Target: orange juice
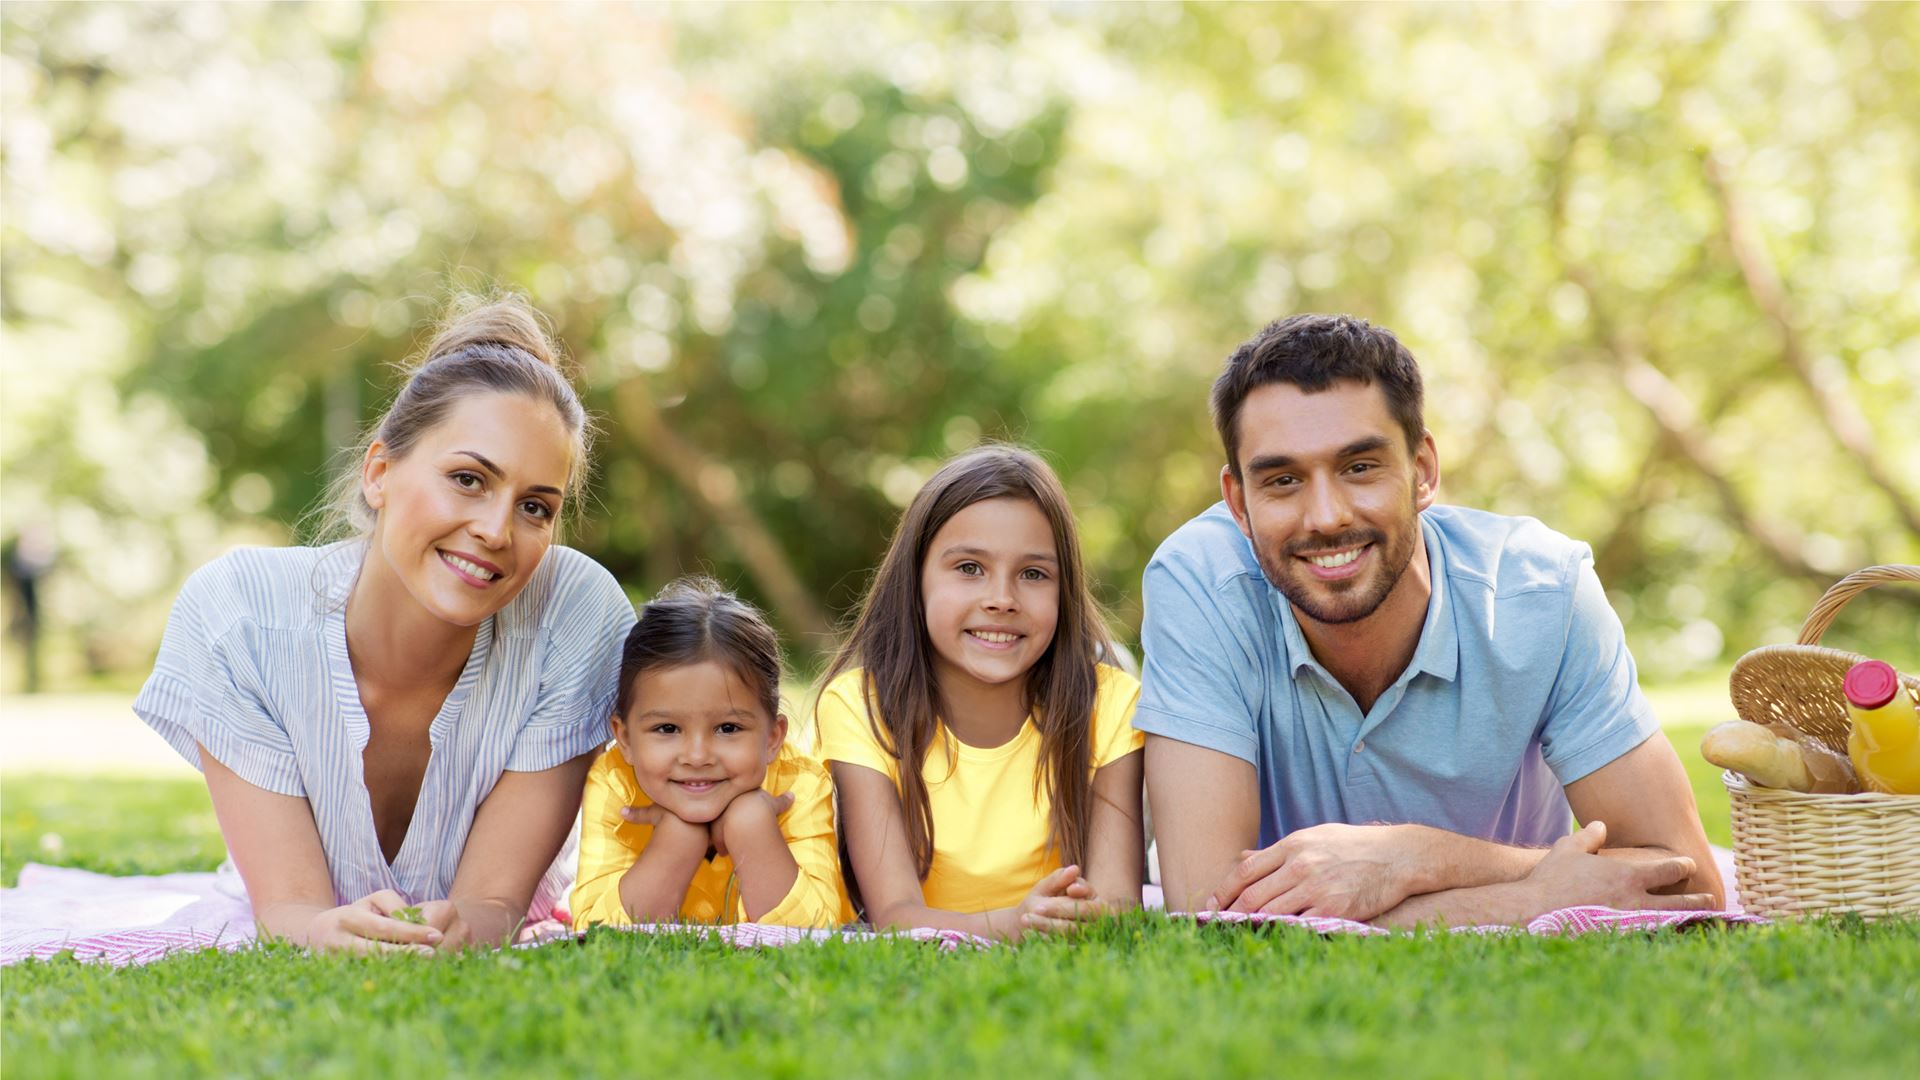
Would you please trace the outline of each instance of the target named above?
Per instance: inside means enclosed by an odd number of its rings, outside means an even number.
[[[1853,724],[1848,740],[1849,757],[1864,789],[1893,794],[1920,794],[1920,713],[1892,667],[1884,662],[1869,660],[1852,666],[1842,684]]]

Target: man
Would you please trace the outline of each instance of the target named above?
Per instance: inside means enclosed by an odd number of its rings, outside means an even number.
[[[1721,907],[1723,890],[1682,767],[1640,690],[1622,630],[1593,571],[1590,549],[1531,520],[1433,504],[1441,475],[1436,443],[1422,421],[1422,383],[1415,359],[1390,332],[1349,316],[1300,315],[1272,324],[1231,355],[1213,390],[1213,415],[1226,451],[1221,503],[1187,523],[1161,546],[1145,573],[1144,688],[1134,724],[1148,735],[1145,768],[1168,907],[1337,916],[1389,925],[1519,923],[1558,907],[1594,903],[1624,909]],[[1569,812],[1586,826],[1569,836]]]

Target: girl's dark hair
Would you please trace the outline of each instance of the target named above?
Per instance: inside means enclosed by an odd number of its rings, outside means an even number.
[[[382,443],[390,459],[401,460],[462,398],[475,393],[516,393],[553,406],[573,440],[572,469],[568,478],[567,509],[577,505],[589,468],[593,424],[560,366],[561,354],[539,313],[515,293],[456,295],[437,331],[416,362],[403,366],[408,379],[385,413],[342,458],[323,504],[316,509],[310,531],[317,542],[371,532],[375,517],[360,488],[362,464],[373,441]]]
[[[1019,498],[1036,506],[1049,523],[1058,559],[1059,616],[1050,646],[1027,673],[1025,691],[1041,740],[1041,768],[1035,779],[1036,796],[1043,786],[1051,804],[1050,841],[1064,863],[1084,863],[1091,810],[1091,719],[1097,688],[1096,662],[1111,647],[1101,611],[1091,596],[1071,508],[1057,476],[1039,456],[1015,446],[989,445],[953,458],[928,480],[905,511],[865,598],[851,633],[822,680],[822,687],[847,670],[859,667],[865,703],[875,737],[896,761],[909,844],[921,879],[929,873],[933,852],[933,826],[923,764],[938,739],[940,704],[921,586],[921,572],[933,537],[956,514],[975,503],[994,498]],[[951,762],[952,744],[942,744]]]
[[[777,636],[758,608],[725,590],[718,582],[706,577],[684,577],[666,585],[654,599],[642,607],[638,620],[627,637],[622,651],[616,712],[624,719],[631,708],[637,677],[646,671],[710,661],[726,666],[753,690],[756,701],[771,719],[779,714],[782,659]]]

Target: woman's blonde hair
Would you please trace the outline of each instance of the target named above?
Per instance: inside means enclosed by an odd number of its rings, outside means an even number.
[[[323,502],[311,516],[310,535],[315,543],[365,534],[373,529],[375,514],[361,492],[362,465],[372,444],[378,441],[392,460],[404,458],[425,434],[439,424],[457,401],[474,393],[518,393],[553,406],[574,440],[566,503],[571,508],[584,489],[594,426],[562,368],[562,354],[543,318],[524,297],[509,292],[490,295],[464,294],[455,297],[428,346],[403,366],[407,380],[385,413],[344,453]]]

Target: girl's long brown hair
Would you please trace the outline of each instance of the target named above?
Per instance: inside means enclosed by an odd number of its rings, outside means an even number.
[[[1036,797],[1043,787],[1051,804],[1050,841],[1064,863],[1084,863],[1091,810],[1091,721],[1097,686],[1096,664],[1111,647],[1102,615],[1089,590],[1072,510],[1058,478],[1042,459],[1019,447],[992,444],[953,458],[928,480],[905,511],[864,600],[853,629],[822,680],[822,687],[847,670],[861,668],[864,700],[875,737],[896,761],[908,840],[922,881],[929,871],[933,854],[933,827],[923,766],[938,737],[941,707],[921,587],[921,573],[932,538],[953,516],[974,503],[993,498],[1017,498],[1034,504],[1049,523],[1058,559],[1059,614],[1053,640],[1025,677],[1028,705],[1041,739],[1041,768],[1035,779]]]

